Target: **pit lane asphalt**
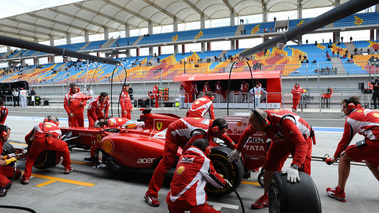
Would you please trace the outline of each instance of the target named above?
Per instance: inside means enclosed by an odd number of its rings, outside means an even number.
[[[29,185],[21,185],[19,179],[15,181],[7,196],[0,198],[0,205],[11,205],[28,207],[40,212],[78,212],[82,213],[105,212],[115,213],[122,212],[168,212],[165,199],[169,189],[170,178],[166,178],[162,189],[159,193],[160,206],[155,208],[148,206],[142,197],[146,191],[152,173],[129,172],[125,173],[111,171],[106,168],[97,168],[82,159],[89,156],[89,151],[76,149],[71,152],[71,159],[73,163],[74,172],[68,175],[63,175],[63,166],[59,165],[53,168],[43,170],[33,169],[35,176],[31,180]],[[337,183],[337,165],[328,166],[323,162],[315,160],[312,163],[312,177],[318,189],[322,205],[323,212],[343,213],[350,212],[377,212],[379,197],[379,183],[366,166],[352,166],[350,177],[346,188],[347,202],[343,203],[327,197],[325,187],[335,187]],[[317,145],[313,147],[313,156],[323,156],[327,153],[333,154],[337,144],[342,136],[342,129],[344,121],[340,109],[324,110],[321,114],[318,109],[307,109],[306,111],[297,113],[307,120],[316,130]],[[67,116],[62,107],[38,107],[18,108],[9,107],[9,114],[6,122],[12,129],[10,141],[17,147],[23,147],[23,138],[29,131],[47,115],[54,115],[60,117],[60,126],[67,126]],[[251,203],[263,194],[263,188],[254,184],[257,180],[258,172],[251,172],[251,177],[239,186],[237,190],[243,201],[246,212],[256,212],[250,208]],[[236,195],[232,193],[222,197],[209,197],[208,202],[225,213],[242,212]],[[180,116],[184,116],[185,110],[171,109],[159,110],[153,109],[153,112],[175,113]],[[216,117],[221,117],[227,114],[225,110],[215,110]],[[141,112],[135,110],[132,115],[133,120],[138,119]],[[17,164],[19,169],[23,171],[25,162],[20,160]],[[19,210],[15,211],[0,209],[0,212],[22,212]],[[250,112],[241,110],[232,110],[230,116],[236,112]],[[266,208],[258,211],[263,213],[270,211]],[[362,137],[356,136],[353,141],[358,141]],[[288,160],[283,168],[287,168],[290,163]]]

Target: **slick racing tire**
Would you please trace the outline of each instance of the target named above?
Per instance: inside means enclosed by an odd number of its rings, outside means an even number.
[[[211,160],[216,171],[220,174],[222,174],[224,179],[228,179],[231,184],[232,184],[234,188],[238,187],[242,180],[244,175],[244,168],[242,160],[236,161],[229,163],[227,158],[228,154],[233,150],[231,148],[218,146],[211,149],[211,153],[209,157]],[[207,184],[206,189],[207,194],[211,196],[221,196],[226,195],[234,191],[230,186],[226,186],[221,189],[216,188],[209,184]]]
[[[40,153],[34,164],[34,167],[40,169],[44,169],[52,167],[57,165],[58,164],[60,159],[57,159],[57,153],[56,151],[48,150],[44,150],[44,151]]]
[[[311,177],[307,174],[303,172],[299,172],[299,174],[301,181],[296,183],[292,183],[287,181],[287,175],[279,172],[273,175],[271,181],[269,188],[269,213],[305,213],[303,212],[311,213],[322,213],[321,203],[318,191]]]
[[[264,175],[265,171],[263,166],[260,171],[260,174],[259,174],[257,179],[259,184],[260,184],[260,186],[264,187]]]
[[[9,142],[5,142],[3,146],[2,154],[3,156],[11,153],[15,153],[15,149],[14,148]]]

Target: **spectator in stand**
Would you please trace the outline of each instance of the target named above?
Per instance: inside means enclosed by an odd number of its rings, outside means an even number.
[[[119,98],[121,107],[122,114],[122,118],[128,118],[130,121],[131,117],[131,113],[133,109],[133,107],[131,103],[130,96],[128,92],[129,88],[129,86],[131,85],[127,84],[123,86],[123,90],[122,91],[120,94]]]
[[[247,96],[249,89],[249,84],[245,81],[243,79],[242,85],[241,83],[240,89],[242,96],[242,100],[243,102],[247,101]]]
[[[159,108],[159,89],[157,84],[155,84],[154,88],[153,86],[152,96],[155,100],[155,107],[158,108]]]
[[[197,84],[193,81],[191,85],[190,91],[192,95],[192,101],[194,102],[196,100],[198,93],[199,93],[197,88]]]
[[[300,86],[300,84],[299,83],[295,83],[295,85],[292,89],[293,99],[293,104],[292,111],[295,112],[297,111],[297,105],[299,104],[301,96],[301,93],[305,92],[304,91]]]

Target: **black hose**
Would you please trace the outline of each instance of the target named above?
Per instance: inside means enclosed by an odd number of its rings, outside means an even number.
[[[244,208],[243,202],[240,196],[236,190],[230,182],[226,179],[225,178],[226,183],[230,186],[235,193],[239,200],[241,205],[242,211],[242,213],[245,213],[245,209]]]
[[[0,208],[15,209],[17,209],[27,211],[33,213],[37,213],[36,211],[30,208],[18,206],[4,205],[0,205]]]

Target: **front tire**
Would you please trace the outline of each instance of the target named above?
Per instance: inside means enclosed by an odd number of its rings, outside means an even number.
[[[39,155],[34,164],[34,167],[38,169],[44,169],[49,168],[55,166],[59,163],[60,159],[60,158],[56,157],[58,156],[56,151],[48,150],[43,150]]]
[[[305,213],[303,212],[312,213],[322,213],[321,203],[318,191],[311,177],[307,174],[303,172],[299,172],[299,174],[301,181],[296,183],[292,183],[287,181],[287,175],[280,173],[275,173],[272,177],[269,189],[269,212],[272,213]]]
[[[238,187],[242,180],[244,175],[244,168],[242,160],[236,161],[229,163],[227,157],[232,150],[231,148],[218,146],[211,149],[211,153],[209,157],[210,158],[215,169],[218,173],[223,175],[225,180],[226,178],[232,184],[234,188]],[[221,189],[216,188],[209,184],[207,184],[206,190],[209,196],[221,196],[226,195],[234,191],[233,189],[228,185]]]

